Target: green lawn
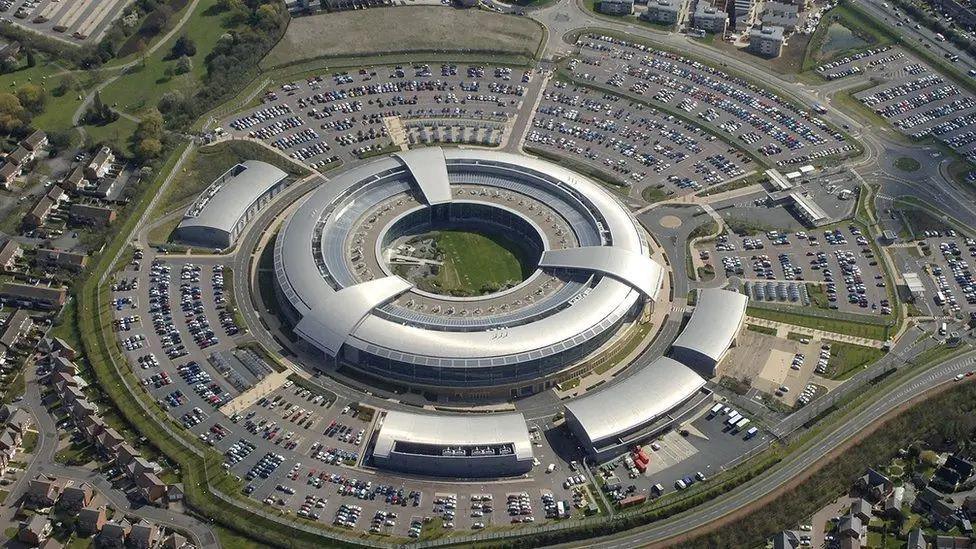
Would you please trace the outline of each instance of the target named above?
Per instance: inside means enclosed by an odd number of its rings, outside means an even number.
[[[914,172],[920,169],[921,165],[916,159],[908,157],[900,157],[895,160],[894,164],[896,168],[904,172]]]
[[[480,295],[485,289],[518,282],[523,280],[530,265],[524,265],[520,259],[521,250],[514,242],[500,235],[494,234],[484,234],[458,230],[443,230],[430,234],[436,239],[437,245],[443,253],[443,264],[438,273],[436,281],[442,292],[469,295]]]
[[[461,10],[440,6],[399,6],[395,8],[379,8],[323,14],[292,19],[285,35],[260,64],[265,68],[285,66],[311,59],[436,52],[464,54],[479,53],[516,58],[524,62],[533,60],[541,46],[544,34],[540,25],[529,18],[477,10]]]
[[[84,125],[84,129],[94,143],[108,143],[113,149],[126,151],[127,154],[130,153],[129,142],[131,137],[135,132],[137,127],[137,123],[122,116],[114,122],[101,126]]]
[[[38,433],[33,431],[28,431],[23,435],[22,446],[22,450],[26,453],[31,453],[36,447],[38,440]]]
[[[951,225],[924,210],[913,208],[906,208],[901,211],[902,218],[907,221],[916,237],[918,237],[928,230],[934,230],[943,231]]]
[[[173,91],[194,91],[206,73],[205,58],[213,50],[226,27],[224,21],[227,16],[223,13],[212,14],[212,9],[217,4],[217,0],[201,0],[193,14],[181,31],[172,37],[149,58],[128,70],[128,72],[103,90],[102,98],[105,103],[130,113],[135,113],[155,106],[165,93]],[[167,76],[167,69],[174,69],[178,61],[165,59],[170,53],[173,43],[184,33],[196,43],[197,54],[192,59],[192,70],[184,75]]]
[[[38,54],[36,66],[0,75],[0,92],[14,93],[19,87],[29,83],[38,85],[46,89],[48,96],[43,111],[32,119],[32,125],[47,131],[65,130],[71,127],[71,119],[74,112],[81,102],[78,96],[84,92],[70,92],[56,97],[53,92],[61,82],[61,73],[65,72],[64,68],[57,64],[55,60],[48,59],[44,56]],[[77,73],[79,80],[84,78]]]
[[[777,334],[777,330],[775,328],[769,327],[753,324],[746,324],[746,329],[748,330],[767,335],[774,336]]]
[[[831,348],[831,356],[829,360],[826,378],[843,380],[847,379],[854,375],[863,367],[879,360],[885,353],[879,349],[835,341],[829,341]]]
[[[252,540],[218,524],[214,524],[213,529],[217,535],[220,545],[224,549],[262,549],[265,545]]]
[[[651,185],[642,190],[641,195],[644,200],[649,203],[656,203],[670,198],[671,194],[664,186],[657,186]]]
[[[798,326],[878,340],[887,340],[889,326],[882,324],[855,321],[836,318],[807,315],[797,312],[790,312],[758,307],[748,307],[747,315]]]

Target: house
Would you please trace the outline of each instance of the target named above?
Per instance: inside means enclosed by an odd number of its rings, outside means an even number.
[[[17,408],[10,416],[7,421],[6,424],[8,428],[18,433],[22,437],[25,432],[32,426],[32,417],[25,409]]]
[[[140,457],[139,451],[127,443],[124,443],[118,447],[115,463],[119,468],[125,468],[130,463],[138,457]]]
[[[872,515],[872,505],[861,497],[852,501],[850,508],[850,514],[858,517],[863,524],[870,522]]]
[[[59,507],[74,513],[90,505],[95,493],[92,485],[86,482],[82,482],[81,484],[77,485],[72,484],[65,487],[62,491],[58,503]]]
[[[53,340],[53,351],[58,353],[69,360],[75,360],[77,352],[65,341],[61,338],[55,337]],[[74,374],[77,374],[75,370]]]
[[[185,537],[175,532],[165,539],[161,546],[164,549],[186,549],[192,546]]]
[[[91,180],[95,180],[104,176],[110,169],[115,159],[115,155],[109,147],[102,147],[91,161],[86,168],[85,173],[86,177]]]
[[[954,491],[961,484],[967,483],[974,476],[974,467],[973,463],[953,455],[949,455],[944,464],[937,469],[934,476],[936,482],[949,491]]]
[[[39,549],[61,549],[65,546],[63,544],[53,537],[48,537],[44,542],[40,544]]]
[[[155,524],[144,521],[132,525],[127,541],[127,545],[135,549],[150,549],[156,547],[160,540],[161,536],[160,528]]]
[[[36,514],[29,520],[21,524],[18,534],[18,540],[30,546],[40,546],[49,537],[52,530],[52,525],[46,515]]]
[[[884,514],[889,518],[895,518],[902,513],[902,508],[904,500],[904,487],[899,486],[894,489],[891,495],[886,498],[883,505]]]
[[[58,309],[64,305],[67,299],[67,289],[63,287],[56,287],[24,284],[11,282],[5,282],[0,288],[0,298],[23,306],[44,309]]]
[[[0,184],[3,188],[8,189],[22,173],[22,168],[20,165],[7,161],[0,168]]]
[[[58,499],[61,487],[58,480],[54,477],[42,474],[38,474],[35,478],[30,481],[27,492],[26,497],[29,502],[41,507],[48,507],[54,505]]]
[[[68,357],[62,356],[59,354],[54,360],[54,371],[66,374],[73,377],[78,374],[78,368],[76,364],[71,361]]]
[[[796,533],[790,530],[786,530],[776,534],[773,538],[773,549],[797,549],[800,545],[800,541]]]
[[[22,309],[18,309],[10,316],[0,332],[0,348],[2,348],[4,355],[18,343],[23,335],[28,333],[33,326],[33,321],[27,311]]]
[[[152,463],[140,456],[138,456],[133,459],[125,466],[125,470],[128,477],[134,480],[136,479],[145,473],[155,473],[155,468]]]
[[[9,429],[4,429],[0,434],[0,453],[9,461],[20,448],[20,439],[17,433]]]
[[[97,538],[98,546],[105,547],[120,548],[124,546],[126,538],[131,530],[131,526],[128,521],[123,519],[105,522]]]
[[[5,158],[8,162],[13,163],[17,165],[22,166],[30,162],[34,159],[34,152],[22,146],[18,146],[15,150],[7,154]]]
[[[23,256],[23,251],[17,242],[12,239],[8,239],[0,248],[0,269],[7,271],[13,270],[16,265],[17,260]]]
[[[850,514],[842,516],[838,525],[838,535],[842,538],[856,538],[860,539],[863,534],[865,529],[861,520],[858,516]]]
[[[175,483],[167,486],[167,500],[171,502],[175,502],[182,501],[184,497],[184,488],[182,483]]]
[[[83,434],[87,440],[94,443],[99,435],[106,430],[106,426],[103,420],[97,416],[88,416],[81,419],[81,423],[80,427]]]
[[[35,152],[47,146],[48,142],[48,136],[43,130],[36,130],[21,141],[20,144],[27,149]]]
[[[22,223],[29,228],[36,228],[41,226],[54,209],[68,198],[64,190],[57,186],[53,186],[46,194],[39,198],[35,205],[25,216]]]
[[[972,549],[973,544],[969,538],[965,537],[942,535],[936,536],[935,545],[935,549]]]
[[[161,503],[167,492],[167,486],[154,473],[148,472],[143,472],[140,476],[136,477],[135,481],[137,488],[137,492],[141,499],[147,503],[152,504]]]
[[[840,539],[839,546],[840,549],[861,549],[862,545],[861,538],[853,537],[845,537]]]
[[[61,181],[61,186],[70,191],[76,192],[87,184],[87,180],[85,177],[85,166],[77,166]]]
[[[113,209],[108,207],[84,204],[73,204],[69,210],[69,218],[75,223],[83,225],[96,226],[106,226],[112,223],[116,218],[116,213]]]
[[[124,438],[112,427],[107,428],[98,435],[95,443],[102,455],[108,458],[114,458],[117,448],[124,442]]]
[[[909,532],[906,549],[928,549],[928,543],[924,535],[924,532],[919,528],[915,528]]]
[[[11,404],[5,404],[0,407],[0,423],[6,423],[8,419],[9,419],[18,408]]]
[[[76,272],[83,270],[87,264],[88,258],[85,254],[64,251],[52,249],[40,248],[36,252],[35,261],[38,266],[64,269]]]
[[[107,520],[105,506],[97,507],[86,507],[80,510],[78,514],[78,527],[83,533],[90,534],[95,534],[101,531]]]
[[[930,486],[920,491],[916,496],[913,508],[916,512],[923,513],[927,513],[933,524],[949,527],[955,525],[956,520],[955,518],[958,507],[954,504],[946,500],[944,495]]]

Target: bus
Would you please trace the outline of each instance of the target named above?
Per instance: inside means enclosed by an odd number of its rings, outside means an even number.
[[[744,439],[748,440],[752,438],[758,433],[758,429],[755,427],[751,427],[746,433]]]

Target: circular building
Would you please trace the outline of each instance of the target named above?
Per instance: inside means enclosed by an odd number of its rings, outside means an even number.
[[[278,289],[297,335],[331,359],[371,376],[409,386],[471,394],[472,388],[494,393],[527,394],[548,387],[589,367],[658,297],[666,271],[651,258],[645,234],[623,205],[597,184],[556,164],[493,151],[427,148],[392,155],[345,172],[316,189],[289,217],[275,242],[274,259]]]

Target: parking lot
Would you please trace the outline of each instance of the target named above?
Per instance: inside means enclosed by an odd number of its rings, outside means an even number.
[[[551,82],[545,90],[526,140],[527,146],[566,155],[611,175],[619,182],[642,189],[650,185],[657,186],[663,182],[668,194],[688,194],[741,176],[753,168],[751,159],[739,150],[728,145],[699,126],[616,95],[602,93],[556,80]]]
[[[842,134],[829,126],[806,106],[797,105],[755,84],[712,67],[672,53],[611,37],[590,34],[579,37],[580,60],[571,62],[569,69],[577,80],[615,88],[703,125],[778,167],[803,165],[831,156],[842,156],[854,150],[854,145],[845,142]]]
[[[262,105],[224,121],[224,128],[233,136],[257,139],[316,169],[324,169],[416,143],[446,142],[498,145],[503,131],[514,116],[536,71],[496,66],[423,65],[380,67],[312,77],[302,81],[288,83],[264,95]]]
[[[950,81],[910,55],[903,54],[897,58],[878,65],[870,72],[873,76],[885,78],[885,83],[855,94],[855,98],[886,120],[900,132],[918,139],[933,136],[964,156],[971,156],[976,150],[976,130],[972,129],[976,121],[976,96]],[[898,54],[886,52],[889,57]]]
[[[7,24],[15,23],[35,31],[74,41],[99,40],[114,19],[121,15],[124,7],[132,1],[130,0],[0,0],[0,23]]]
[[[801,306],[813,306],[861,313],[890,314],[891,310],[881,266],[867,239],[855,225],[819,231],[800,231],[792,233],[773,231],[752,236],[723,235],[699,248],[696,252],[703,261],[713,266],[716,276],[722,279],[737,278],[753,300],[772,301]]]

